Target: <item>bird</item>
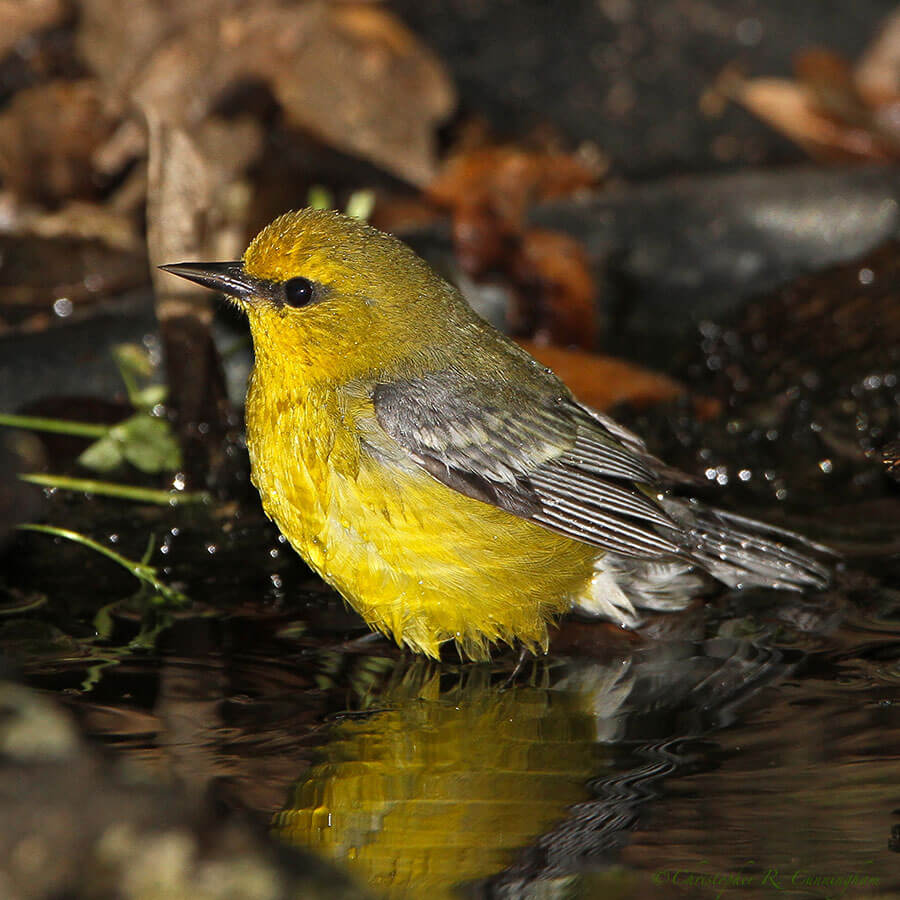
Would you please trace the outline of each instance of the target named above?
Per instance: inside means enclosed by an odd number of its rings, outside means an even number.
[[[635,629],[645,611],[675,611],[690,604],[708,575],[733,588],[757,586],[798,591],[824,588],[831,574],[822,547],[792,532],[709,506],[683,493],[689,479],[654,456],[640,438],[610,417],[581,403],[556,375],[476,314],[460,293],[402,241],[353,217],[309,207],[283,214],[260,231],[239,261],[161,265],[162,270],[220,292],[247,314],[255,360],[248,385],[245,422],[252,478],[266,514],[310,567],[339,592],[372,629],[419,653],[440,659],[441,646],[453,641],[462,659],[486,660],[498,643],[546,653],[551,625],[570,609]]]

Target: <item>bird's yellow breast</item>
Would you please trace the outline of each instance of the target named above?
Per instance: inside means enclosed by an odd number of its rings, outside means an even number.
[[[417,467],[378,427],[369,400],[325,382],[279,384],[283,375],[257,362],[247,400],[247,431],[253,476],[266,512],[305,560],[349,601],[369,625],[430,656],[438,656],[440,643],[454,639],[462,652],[472,658],[485,658],[490,641],[519,641],[531,646],[547,646],[547,622],[564,611],[591,580],[597,549],[553,533],[506,512],[453,491]]]

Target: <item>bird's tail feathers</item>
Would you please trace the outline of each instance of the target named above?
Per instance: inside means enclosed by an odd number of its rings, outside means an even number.
[[[666,500],[666,512],[684,526],[688,539],[687,554],[699,565],[720,581],[734,588],[758,586],[792,590],[821,589],[830,581],[830,568],[821,558],[836,555],[833,551],[794,532],[736,514],[705,506],[698,501],[673,499]]]

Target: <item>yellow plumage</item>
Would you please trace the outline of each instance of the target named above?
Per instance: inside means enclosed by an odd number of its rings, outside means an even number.
[[[773,529],[669,496],[663,484],[672,473],[649,454],[637,437],[580,404],[554,375],[473,313],[460,295],[404,244],[355,220],[330,212],[303,210],[277,218],[254,239],[241,262],[173,265],[166,270],[229,294],[248,315],[256,357],[247,399],[247,433],[253,476],[267,514],[304,559],[359,612],[370,626],[427,655],[437,658],[442,642],[455,641],[462,654],[481,660],[496,640],[546,649],[548,623],[575,603],[625,624],[635,623],[635,604],[662,610],[682,607],[696,581],[687,570],[698,565],[732,586],[759,584],[792,589],[824,583],[826,570],[803,553],[770,538]]]
[[[441,643],[455,639],[462,653],[474,659],[487,658],[490,642],[502,641],[546,648],[548,620],[566,610],[592,579],[596,548],[571,540],[446,487],[406,459],[404,453],[379,429],[368,388],[374,376],[389,377],[398,369],[428,368],[428,350],[412,361],[397,353],[407,340],[406,329],[420,333],[425,324],[414,315],[435,316],[431,309],[406,309],[401,321],[366,304],[371,285],[387,275],[369,253],[370,268],[362,271],[352,265],[358,234],[328,231],[347,222],[335,215],[305,211],[277,220],[258,236],[245,254],[244,269],[254,277],[277,283],[301,271],[306,278],[329,284],[340,278],[342,297],[353,309],[333,310],[325,302],[305,309],[286,327],[267,306],[247,306],[256,357],[247,398],[246,422],[253,481],[260,493],[264,509],[301,556],[374,628],[417,651],[437,658]],[[410,252],[427,289],[441,299],[448,287]],[[445,323],[451,317],[444,303]]]
[[[286,384],[284,366],[257,362],[247,399],[247,433],[254,480],[267,514],[307,562],[349,601],[369,625],[418,651],[437,657],[441,642],[453,639],[469,658],[485,658],[488,642],[500,640],[546,647],[548,618],[565,611],[592,578],[597,549],[564,537],[444,486],[422,470],[398,465],[388,468],[361,448],[358,435],[376,424],[372,404],[316,380],[314,367],[293,366]]]

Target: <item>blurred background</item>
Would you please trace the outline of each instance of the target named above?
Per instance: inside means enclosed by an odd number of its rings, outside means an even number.
[[[662,897],[677,887],[688,896],[771,896],[770,869],[801,896],[896,897],[900,566],[900,8],[874,0],[562,0],[384,0],[0,0],[0,677],[0,781],[9,815],[0,819],[0,894],[14,898],[275,898],[299,896]],[[835,587],[815,597],[710,591],[689,610],[626,634],[597,623],[565,622],[546,657],[509,684],[516,654],[499,650],[492,665],[425,667],[383,642],[356,643],[366,629],[287,547],[263,516],[249,478],[241,416],[252,351],[243,321],[214,297],[156,271],[163,262],[239,259],[252,235],[280,212],[309,205],[338,208],[402,237],[460,288],[476,310],[561,375],[580,398],[642,433],[655,453],[695,475],[706,499],[822,539],[843,554]]]

